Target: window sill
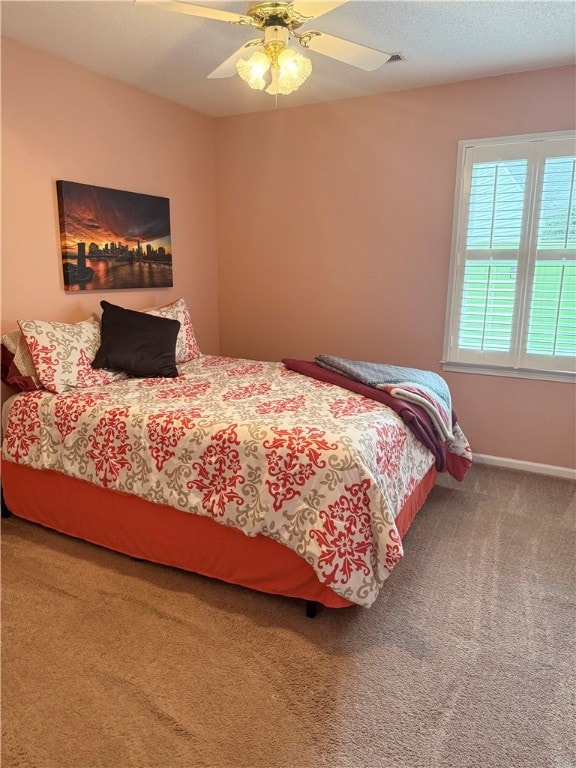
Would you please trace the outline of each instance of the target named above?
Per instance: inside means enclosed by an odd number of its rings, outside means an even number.
[[[519,369],[491,366],[483,366],[476,364],[456,363],[441,361],[441,366],[444,371],[482,375],[541,380],[572,383],[576,383],[576,373],[567,371],[554,371],[523,369]]]

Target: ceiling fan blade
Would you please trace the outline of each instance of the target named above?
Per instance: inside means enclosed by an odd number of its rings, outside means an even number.
[[[249,41],[238,49],[206,77],[211,78],[209,79],[230,77],[237,74],[236,63],[246,51],[246,49],[258,47],[264,41],[259,38],[254,40]]]
[[[294,10],[303,15],[301,16],[311,16],[315,19],[341,6],[348,2],[348,0],[296,0],[294,3]]]
[[[179,0],[175,0],[167,2],[158,2],[155,0],[134,0],[136,1],[168,11],[233,23],[251,23],[250,18],[242,15],[222,10],[195,5]]]
[[[389,61],[393,54],[387,53],[324,33],[306,31],[301,37],[301,44],[308,49],[367,71],[373,71]]]
[[[304,16],[317,18],[346,3],[349,0],[296,0],[294,3],[294,8],[296,11]]]

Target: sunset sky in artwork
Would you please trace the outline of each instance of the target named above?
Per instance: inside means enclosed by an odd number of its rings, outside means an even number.
[[[85,242],[87,251],[91,243],[95,243],[101,248],[112,242],[125,244],[131,249],[136,247],[139,241],[144,251],[148,243],[155,249],[162,246],[171,254],[169,202],[168,198],[147,195],[64,181],[57,181],[62,257],[76,256],[78,242]]]

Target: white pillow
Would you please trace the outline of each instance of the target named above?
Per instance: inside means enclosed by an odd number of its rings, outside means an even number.
[[[144,311],[148,314],[166,318],[175,319],[180,322],[180,328],[176,343],[176,363],[183,363],[200,357],[201,353],[196,340],[190,315],[185,301],[182,297],[169,304],[161,307],[151,309]]]

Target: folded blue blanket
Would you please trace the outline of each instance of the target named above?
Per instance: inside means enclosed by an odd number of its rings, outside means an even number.
[[[452,435],[452,409],[450,392],[447,384],[442,377],[432,371],[363,361],[356,361],[329,355],[320,355],[315,358],[317,364],[331,371],[379,389],[384,389],[394,396],[417,403],[428,411],[435,427],[443,439],[450,439]]]

